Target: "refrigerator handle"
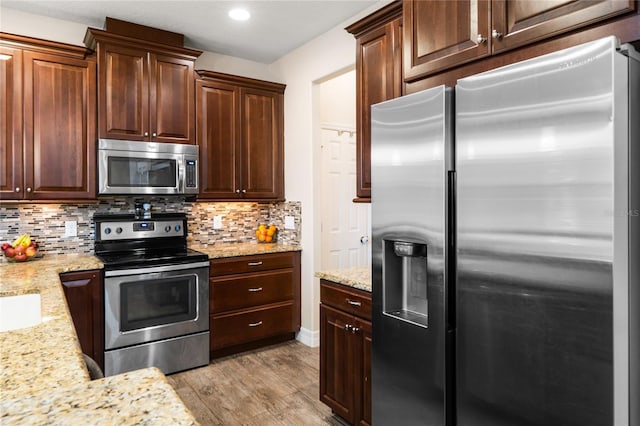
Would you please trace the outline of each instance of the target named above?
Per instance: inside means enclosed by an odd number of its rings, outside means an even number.
[[[446,204],[446,212],[445,273],[444,283],[445,293],[445,315],[446,327],[445,350],[446,355],[445,362],[445,426],[453,426],[457,424],[456,413],[456,398],[455,389],[456,377],[455,373],[456,369],[456,280],[456,172],[451,170],[447,172]]]
[[[447,171],[447,185],[446,192],[447,196],[446,207],[446,230],[446,246],[445,251],[446,260],[445,278],[446,316],[447,330],[454,330],[456,327],[456,234],[457,230],[456,221],[456,171]]]

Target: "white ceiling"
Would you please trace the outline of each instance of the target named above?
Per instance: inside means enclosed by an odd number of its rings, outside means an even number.
[[[2,7],[74,22],[97,28],[103,28],[105,16],[184,34],[187,47],[219,53],[264,63],[271,63],[287,53],[376,3],[375,0],[173,0],[139,0],[135,1],[105,0],[1,0]],[[244,22],[234,21],[228,18],[228,10],[240,5],[250,11],[251,19]]]

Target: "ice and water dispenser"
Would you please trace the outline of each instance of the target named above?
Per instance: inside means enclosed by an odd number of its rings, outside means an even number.
[[[427,248],[426,244],[404,241],[384,240],[383,271],[383,314],[389,316],[424,327],[428,327],[427,263]]]

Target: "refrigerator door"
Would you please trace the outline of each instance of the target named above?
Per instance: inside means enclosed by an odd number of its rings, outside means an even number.
[[[452,162],[451,129],[451,90],[442,86],[372,106],[372,229],[373,237],[372,260],[373,314],[372,392],[373,424],[380,425],[445,424],[446,362],[445,276],[446,216],[446,178]]]
[[[611,37],[460,80],[456,89],[456,125],[457,211],[457,413],[459,426],[523,426],[532,425],[597,426],[614,424],[613,298],[614,222],[614,172],[616,123],[620,121],[615,90],[616,40]]]

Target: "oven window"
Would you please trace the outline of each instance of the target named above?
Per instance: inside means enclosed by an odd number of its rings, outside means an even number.
[[[190,320],[195,320],[197,315],[197,277],[193,275],[178,277],[130,282],[125,282],[120,285],[120,293],[121,315],[120,328],[122,332],[141,329],[148,327],[170,324]]]
[[[108,156],[108,186],[113,187],[168,187],[172,188],[177,187],[177,161],[174,159],[152,159],[120,157]]]

